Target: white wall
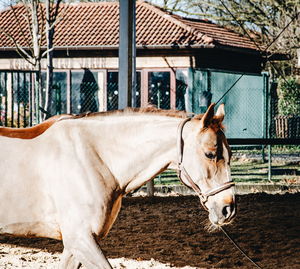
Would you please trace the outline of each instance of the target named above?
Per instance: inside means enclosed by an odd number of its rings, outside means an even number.
[[[96,58],[90,58],[59,58],[54,59],[54,69],[81,69],[85,68],[94,69],[118,69],[118,57]],[[146,68],[167,68],[174,67],[183,68],[187,68],[191,66],[191,61],[190,57],[186,56],[180,56],[178,57],[138,57],[136,61],[137,69]],[[27,62],[23,59],[0,59],[0,70],[31,70],[32,66]],[[45,69],[46,67],[46,61],[47,60],[43,59],[42,64],[42,68]]]

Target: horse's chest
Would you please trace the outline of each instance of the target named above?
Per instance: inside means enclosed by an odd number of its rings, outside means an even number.
[[[101,239],[107,235],[111,228],[117,217],[121,207],[122,195],[120,195],[115,199],[114,199],[109,203],[107,205],[106,213],[99,217],[102,218],[103,218],[103,224],[101,228],[100,226],[97,234]]]

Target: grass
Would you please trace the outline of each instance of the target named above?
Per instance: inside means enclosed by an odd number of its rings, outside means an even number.
[[[261,149],[241,150],[234,149],[234,153],[238,153],[240,155],[246,155],[241,158],[233,158],[231,165],[231,174],[234,181],[241,183],[271,183],[268,179],[268,162],[263,162],[261,157],[251,158],[247,158],[247,155],[250,156],[254,154],[258,155],[261,154]],[[272,172],[271,181],[274,183],[295,184],[296,183],[300,184],[300,162],[288,157],[290,155],[299,155],[300,151],[300,146],[293,146],[291,147],[285,146],[272,147],[272,155],[273,153],[276,160],[272,162]],[[154,179],[154,183],[161,185],[169,185],[180,184],[175,171],[167,170]],[[281,154],[281,158],[277,159],[278,154]]]
[[[247,161],[249,162],[234,161],[231,166],[231,171],[232,177],[235,182],[252,183],[264,183],[269,182],[268,177],[268,164],[261,161]],[[300,168],[299,164],[274,162],[272,164],[271,177],[271,181],[275,183],[293,183],[300,182]]]
[[[296,145],[275,145],[277,146],[272,146],[272,154],[299,154],[300,152],[300,146]],[[235,145],[232,149],[233,153],[246,154],[262,154],[262,146],[250,147],[236,147]],[[266,155],[268,152],[268,148],[266,147],[264,149]]]

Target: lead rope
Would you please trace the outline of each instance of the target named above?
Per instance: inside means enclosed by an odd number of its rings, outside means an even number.
[[[227,232],[224,228],[224,227],[221,226],[219,227],[226,236],[232,243],[246,258],[257,268],[262,269],[262,267],[260,266],[251,259],[239,246],[235,241]]]

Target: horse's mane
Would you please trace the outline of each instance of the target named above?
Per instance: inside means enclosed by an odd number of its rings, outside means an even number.
[[[87,119],[95,117],[116,116],[140,115],[154,115],[170,117],[181,118],[193,117],[193,119],[197,120],[201,120],[204,114],[199,114],[195,115],[195,114],[180,110],[169,110],[159,109],[155,107],[147,107],[143,108],[127,108],[119,110],[108,111],[102,112],[89,112],[83,113],[76,115],[74,115],[66,119],[72,119],[85,118]],[[216,132],[221,129],[224,130],[225,128],[221,121],[219,116],[214,116],[211,120],[208,127],[212,129]]]
[[[153,107],[146,107],[144,108],[128,108],[117,110],[101,112],[88,112],[76,115],[72,115],[74,116],[69,119],[74,118],[72,119],[81,118],[88,118],[100,116],[125,116],[137,114],[136,115],[146,114],[163,116],[181,118],[185,118],[190,114],[186,112],[178,110],[168,110],[160,109]]]
[[[132,115],[135,114],[140,115],[144,114],[164,116],[170,117],[181,118],[193,117],[193,119],[197,120],[201,120],[204,114],[199,114],[195,115],[195,114],[180,110],[168,110],[160,109],[153,107],[147,107],[143,108],[128,108],[120,110],[109,111],[103,112],[97,112],[89,113],[89,112],[76,115],[73,116],[74,119],[79,118],[89,118],[99,116],[115,116],[113,115],[120,116]],[[213,128],[212,129],[217,132],[220,129],[224,129],[224,126],[222,124],[222,120],[219,120],[223,117],[214,116],[211,120],[209,124],[209,128]]]
[[[109,111],[103,112],[89,112],[83,113],[76,115],[69,114],[58,115],[54,116],[43,122],[35,126],[26,128],[18,128],[0,127],[0,136],[11,137],[9,138],[31,139],[35,138],[43,133],[55,123],[59,121],[73,119],[87,119],[95,117],[117,116],[136,115],[146,114],[153,115],[181,118],[186,118],[190,114],[184,111],[174,110],[166,110],[160,109],[153,107],[147,107],[145,108],[128,108],[120,110]],[[194,118],[200,119],[202,115],[198,115]]]

